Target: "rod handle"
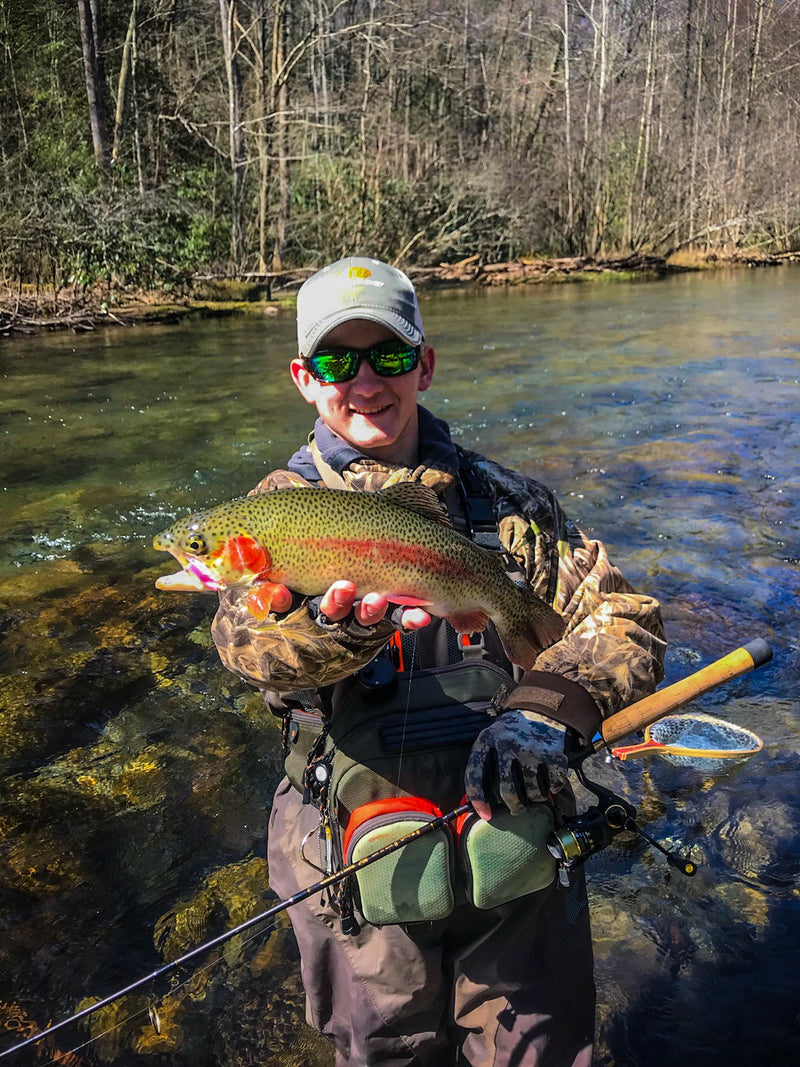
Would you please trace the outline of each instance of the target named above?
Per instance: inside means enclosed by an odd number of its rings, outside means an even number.
[[[758,638],[737,649],[686,678],[655,692],[605,720],[602,726],[602,744],[610,745],[649,725],[721,684],[748,672],[765,664],[772,659],[772,650],[765,640]]]

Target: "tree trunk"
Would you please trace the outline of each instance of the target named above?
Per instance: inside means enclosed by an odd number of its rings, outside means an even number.
[[[376,0],[369,0],[369,20],[365,33],[363,64],[363,74],[364,78],[359,120],[360,162],[359,185],[359,217],[354,247],[360,248],[365,238],[367,218],[369,153],[367,133],[367,116],[370,104],[372,84],[372,73],[371,69]]]
[[[564,0],[563,50],[564,66],[564,94],[565,98],[564,115],[565,160],[567,185],[567,208],[565,224],[565,234],[570,251],[574,251],[574,238],[575,216],[573,161],[571,124],[572,123],[571,104],[572,97],[570,39],[569,0]]]
[[[244,180],[246,162],[245,158],[244,129],[242,121],[242,89],[238,58],[238,45],[235,38],[237,0],[219,0],[224,58],[228,95],[229,157],[231,176],[231,256],[233,273],[238,273],[243,267],[243,231],[242,204]]]
[[[289,167],[288,118],[288,73],[286,69],[288,28],[291,15],[291,0],[276,0],[273,27],[273,40],[271,68],[271,81],[273,105],[271,109],[274,120],[274,146],[277,159],[278,195],[272,262],[272,269],[278,271],[283,268],[284,253],[290,218],[291,193]]]
[[[653,105],[655,94],[655,60],[656,52],[657,0],[650,0],[651,6],[648,35],[648,49],[636,154],[630,185],[626,242],[630,251],[635,252],[641,246],[644,210],[647,192]]]
[[[694,81],[694,101],[691,138],[689,183],[688,194],[688,232],[691,239],[695,231],[699,199],[697,180],[701,137],[700,128],[701,110],[703,95],[704,42],[708,10],[708,0],[702,0],[702,7],[699,17],[696,35]]]
[[[114,165],[118,162],[122,144],[126,103],[130,82],[132,63],[133,46],[136,30],[137,0],[132,0],[131,12],[124,44],[119,76],[118,85],[111,159]]]
[[[606,137],[605,128],[606,124],[608,69],[609,8],[608,0],[600,0],[600,19],[593,19],[594,43],[593,73],[597,82],[597,90],[594,133],[590,137],[589,109],[591,101],[587,92],[585,127],[585,151],[591,141],[594,147],[592,154],[595,169],[593,201],[591,207],[592,223],[588,238],[589,253],[596,256],[604,254],[608,191]]]
[[[268,271],[267,251],[269,220],[269,191],[271,172],[269,148],[270,136],[270,126],[273,119],[269,112],[271,97],[269,82],[268,47],[268,7],[267,0],[260,0],[256,16],[254,53],[255,63],[255,85],[258,119],[256,125],[256,141],[259,164],[258,212],[258,270],[263,273]]]
[[[109,154],[104,99],[104,88],[102,67],[99,57],[99,29],[96,4],[96,0],[78,0],[78,9],[84,66],[85,83],[89,108],[90,125],[95,159],[99,167],[105,171],[108,163]]]

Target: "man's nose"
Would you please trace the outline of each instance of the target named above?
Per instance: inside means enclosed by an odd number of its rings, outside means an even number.
[[[364,358],[361,361],[356,375],[353,380],[353,384],[358,386],[362,391],[366,389],[373,392],[382,388],[382,380],[380,376],[376,374],[368,360]]]

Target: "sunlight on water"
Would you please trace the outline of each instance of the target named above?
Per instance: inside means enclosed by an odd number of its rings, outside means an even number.
[[[670,642],[668,683],[758,635],[773,644],[774,663],[708,695],[697,705],[762,736],[763,752],[712,771],[652,757],[624,764],[594,760],[589,774],[636,803],[646,832],[699,858],[697,877],[684,879],[637,839],[623,838],[589,863],[599,989],[598,1063],[612,1067],[703,1062],[707,1067],[794,1062],[800,1045],[796,1021],[800,836],[797,624],[800,419],[800,268],[673,277],[662,281],[424,295],[423,316],[437,355],[437,374],[424,402],[449,421],[456,439],[553,486],[568,513],[604,541],[631,583],[661,599]],[[150,547],[153,535],[179,515],[242,494],[296,449],[313,425],[312,414],[288,381],[295,327],[284,317],[25,338],[2,342],[0,566],[0,759],[0,912],[5,916],[0,961],[0,1028],[12,1035],[70,1013],[84,996],[101,996],[270,904],[263,847],[270,795],[279,775],[278,732],[255,695],[221,669],[208,632],[214,597],[156,593],[152,583],[170,565]],[[132,999],[70,1038],[71,1044],[122,1023],[92,1048],[91,1063],[172,1064],[291,1062],[330,1062],[304,1026],[296,953],[283,925],[192,978],[191,993],[161,1002],[162,1035],[146,1022],[147,1001]]]

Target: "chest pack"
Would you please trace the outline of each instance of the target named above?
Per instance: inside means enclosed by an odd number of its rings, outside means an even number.
[[[325,715],[310,705],[293,709],[284,720],[285,771],[290,781],[321,813],[317,833],[303,842],[303,857],[326,874],[355,862],[463,803],[465,765],[477,735],[494,721],[499,700],[514,686],[513,673],[491,626],[483,635],[458,636],[445,620],[434,620],[421,637],[397,634],[388,649],[338,690]],[[336,902],[344,930],[357,931],[352,905],[373,925],[416,923],[446,918],[459,902],[467,901],[480,908],[490,908],[552,884],[556,866],[545,845],[553,826],[553,811],[544,803],[515,816],[498,812],[488,824],[473,815],[425,835],[359,871],[355,878],[341,883]],[[467,535],[488,548],[502,550],[492,503],[481,495],[472,496],[469,482],[464,499]],[[326,484],[333,479],[317,453],[314,458]]]
[[[475,660],[392,675],[383,668],[387,683],[376,690],[357,679],[329,719],[312,710],[297,709],[287,718],[285,770],[291,782],[320,812],[318,830],[303,843],[303,857],[327,875],[359,860],[463,803],[464,769],[476,736],[494,721],[496,704],[512,684],[509,674],[486,659]],[[461,901],[486,910],[551,885],[557,868],[545,845],[555,821],[549,804],[539,804],[514,817],[503,809],[487,824],[473,814],[423,836],[361,870],[343,885],[336,902],[344,931],[357,931],[353,905],[373,925],[402,924],[445,919]]]

